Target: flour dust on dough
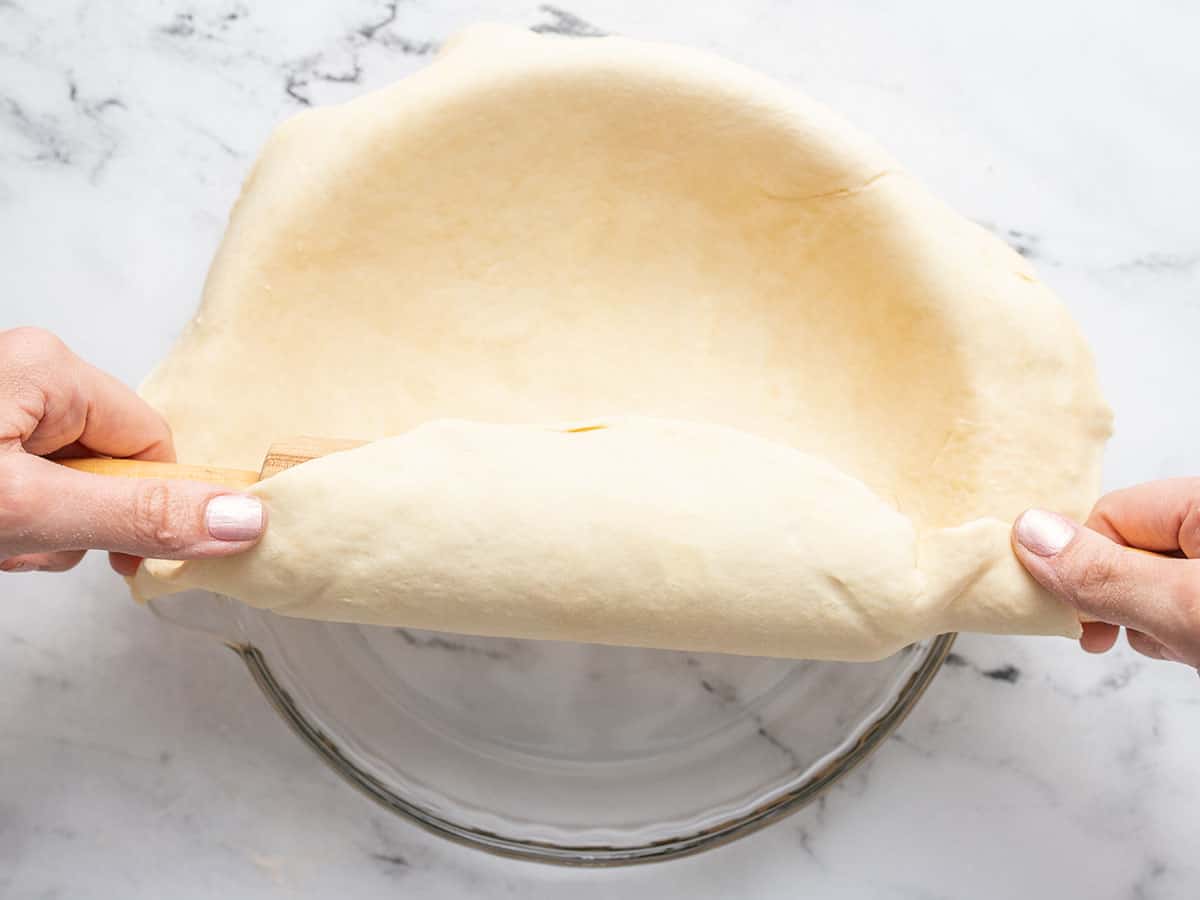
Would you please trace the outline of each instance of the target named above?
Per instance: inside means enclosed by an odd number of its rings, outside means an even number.
[[[950,628],[1077,635],[1075,617],[1033,586],[1010,555],[1007,524],[1027,505],[1083,515],[1095,497],[1110,420],[1086,345],[1070,317],[1019,255],[933,198],[872,142],[816,103],[740,67],[696,51],[617,38],[571,40],[482,25],[464,32],[423,72],[342,106],[305,111],[276,129],[247,182],[207,281],[201,310],[142,390],[172,423],[181,460],[255,469],[272,441],[300,434],[388,440],[300,467],[259,485],[272,521],[264,543],[245,557],[191,564],[148,563],[134,587],[143,596],[202,585],[287,614],[468,632],[772,655],[855,659],[881,657],[907,641]],[[548,424],[596,420],[610,427],[573,434]]]

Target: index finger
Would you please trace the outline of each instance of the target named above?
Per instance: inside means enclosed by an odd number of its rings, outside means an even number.
[[[1110,493],[1099,500],[1086,521],[1088,527],[1123,545],[1162,553],[1181,551],[1190,558],[1200,557],[1200,478],[1177,478],[1150,482]]]

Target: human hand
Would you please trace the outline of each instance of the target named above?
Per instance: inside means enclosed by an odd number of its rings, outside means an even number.
[[[169,428],[159,414],[122,383],[78,358],[55,336],[39,329],[20,328],[0,332],[0,571],[63,571],[76,565],[87,549],[108,549],[113,568],[123,575],[133,574],[142,557],[181,559],[223,556],[245,551],[258,540],[266,523],[259,499],[198,482],[124,478],[81,473],[56,464],[42,457],[98,455],[173,462],[174,451]]]
[[[1200,667],[1200,561],[1200,478],[1183,478],[1148,483],[1109,494],[1098,502],[1083,527],[1046,510],[1028,510],[1014,523],[1013,544],[1017,556],[1037,581],[1095,622],[1085,622],[1081,645],[1090,652],[1101,653],[1111,649],[1124,625],[1130,646],[1144,655]]]

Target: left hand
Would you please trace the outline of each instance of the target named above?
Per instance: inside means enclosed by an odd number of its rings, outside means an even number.
[[[109,550],[113,566],[120,574],[133,575],[142,557],[185,559],[223,556],[245,551],[255,544],[265,527],[265,512],[260,499],[199,482],[115,477],[82,473],[56,464],[42,457],[97,455],[173,462],[174,452],[170,430],[161,416],[126,386],[77,357],[56,336],[34,327],[0,331],[0,571],[63,571],[77,564],[88,548]]]

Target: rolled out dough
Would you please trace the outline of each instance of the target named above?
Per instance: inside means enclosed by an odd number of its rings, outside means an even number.
[[[276,130],[247,182],[209,276],[200,312],[142,391],[171,421],[182,460],[256,469],[272,441],[300,434],[386,440],[296,468],[259,485],[272,521],[262,545],[242,557],[181,565],[149,561],[134,583],[141,597],[201,585],[289,615],[469,632],[789,656],[870,659],[942,629],[1077,635],[1074,615],[1034,587],[1010,554],[1007,523],[1030,504],[1082,515],[1093,501],[1110,420],[1083,337],[1019,255],[939,203],[870,141],[820,106],[737,66],[694,51],[615,38],[574,41],[483,25],[464,32],[426,71],[340,107],[305,111]],[[545,423],[602,422],[607,428],[572,433]]]
[[[467,632],[766,655],[873,660],[932,633],[977,628],[1073,634],[1079,626],[1072,611],[1038,589],[1008,549],[1008,524],[991,518],[917,535],[913,523],[858,482],[813,456],[733,429],[658,419],[626,419],[581,431],[447,421],[422,425],[407,434],[305,464],[262,482],[254,490],[271,506],[271,528],[259,549],[239,558],[189,563],[147,562],[148,573],[176,589],[202,587],[237,596],[288,616]]]

